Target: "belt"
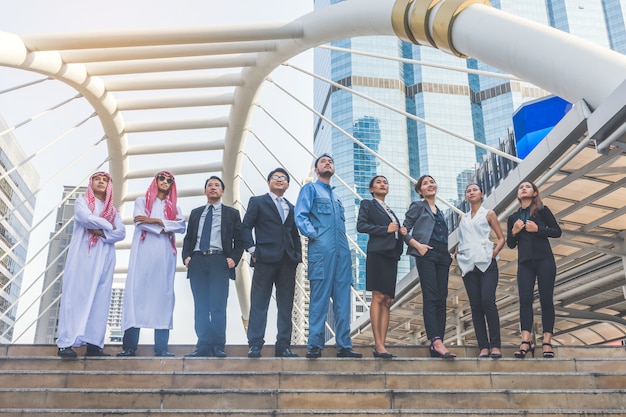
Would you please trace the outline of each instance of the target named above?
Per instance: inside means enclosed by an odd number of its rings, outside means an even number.
[[[223,251],[221,250],[208,250],[206,251],[194,251],[193,254],[208,255],[223,255]]]

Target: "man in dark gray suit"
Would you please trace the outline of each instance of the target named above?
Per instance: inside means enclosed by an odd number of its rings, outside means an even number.
[[[261,357],[261,350],[264,343],[268,309],[273,287],[275,285],[278,314],[277,319],[277,334],[275,348],[275,357],[298,357],[290,349],[292,329],[292,314],[295,284],[295,274],[297,266],[302,260],[300,236],[294,222],[294,206],[282,196],[289,187],[289,174],[282,168],[275,168],[268,176],[269,194],[250,198],[242,226],[243,245],[250,253],[255,271],[253,277],[251,291],[251,304],[248,329],[249,357],[254,358]],[[254,228],[256,242],[251,233]]]
[[[224,350],[226,337],[226,311],[229,288],[229,279],[235,279],[235,268],[244,252],[241,237],[241,219],[238,209],[221,204],[221,198],[224,193],[224,183],[218,176],[211,176],[205,183],[205,193],[208,203],[191,211],[183,244],[182,256],[184,264],[188,269],[187,277],[189,278],[194,301],[195,330],[198,338],[196,350],[187,357],[227,357]]]

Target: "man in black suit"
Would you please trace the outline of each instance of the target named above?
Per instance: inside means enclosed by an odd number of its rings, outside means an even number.
[[[182,254],[183,261],[188,270],[188,275],[194,300],[195,329],[198,339],[196,350],[187,357],[227,357],[224,350],[226,338],[226,309],[229,290],[229,278],[235,280],[235,268],[244,252],[241,237],[241,220],[239,211],[232,207],[226,206],[221,203],[225,187],[223,182],[218,176],[211,176],[205,183],[205,194],[207,198],[207,204],[193,210],[189,218],[187,232],[184,239]]]
[[[268,176],[269,193],[251,198],[243,220],[242,231],[244,246],[250,253],[255,270],[251,290],[251,307],[249,317],[248,336],[249,348],[248,357],[260,357],[265,335],[268,308],[274,284],[276,287],[276,299],[278,312],[275,357],[298,357],[290,349],[292,329],[292,314],[295,284],[295,274],[297,266],[302,260],[301,243],[299,234],[294,222],[294,206],[282,196],[289,187],[290,176],[283,168],[275,168]],[[256,242],[251,234],[254,228]]]

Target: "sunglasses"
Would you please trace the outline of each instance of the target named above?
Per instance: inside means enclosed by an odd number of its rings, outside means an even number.
[[[167,181],[168,184],[172,184],[174,181],[175,180],[171,177],[167,177],[163,175],[160,175],[156,178],[160,181]]]

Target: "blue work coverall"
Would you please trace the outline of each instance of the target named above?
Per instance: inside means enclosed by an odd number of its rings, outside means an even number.
[[[333,193],[329,184],[319,181],[302,186],[295,208],[295,222],[301,234],[309,238],[308,255],[308,277],[310,283],[309,328],[308,350],[316,347],[323,348],[325,341],[325,322],[331,296],[333,300],[333,311],[335,322],[335,337],[338,350],[353,347],[350,335],[350,316],[352,269],[350,251],[346,235],[344,208],[337,196]]]

